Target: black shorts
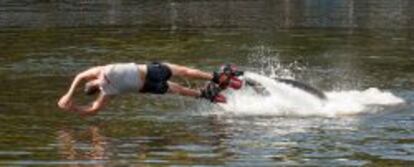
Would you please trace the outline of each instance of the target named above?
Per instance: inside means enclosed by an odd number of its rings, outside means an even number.
[[[156,62],[152,63],[147,65],[147,73],[144,85],[141,91],[141,92],[146,93],[163,94],[167,92],[169,87],[167,81],[171,78],[172,74],[171,69],[167,66],[164,64]]]

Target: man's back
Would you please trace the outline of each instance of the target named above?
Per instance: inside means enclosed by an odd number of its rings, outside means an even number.
[[[143,81],[141,80],[140,73],[139,73],[137,65],[134,63],[119,63],[115,64],[110,64],[103,67],[103,72],[104,80],[101,86],[102,92],[103,93],[107,95],[114,95],[122,93],[137,92],[139,92],[139,88],[141,88],[143,84]]]

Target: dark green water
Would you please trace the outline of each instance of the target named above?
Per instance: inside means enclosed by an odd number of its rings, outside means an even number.
[[[1,163],[5,165],[58,165],[89,164],[93,165],[140,164],[162,165],[166,164],[197,165],[280,165],[318,164],[345,165],[408,164],[413,161],[413,109],[411,105],[414,95],[411,90],[413,73],[411,55],[414,41],[408,30],[395,32],[381,31],[355,31],[326,29],[294,30],[284,30],[262,33],[255,33],[239,31],[188,31],[184,32],[138,31],[133,28],[100,28],[73,28],[40,30],[2,29],[0,36],[2,43],[1,57],[0,126],[0,153]],[[378,113],[334,117],[313,117],[245,115],[228,115],[202,114],[213,110],[196,100],[171,96],[162,97],[145,95],[134,95],[122,97],[111,103],[109,108],[91,118],[81,118],[74,114],[62,112],[56,108],[56,100],[67,88],[73,76],[79,71],[93,65],[124,61],[147,62],[155,59],[184,64],[206,70],[213,70],[223,62],[234,62],[246,69],[260,70],[260,62],[252,60],[256,57],[277,57],[283,66],[295,62],[306,70],[293,70],[298,78],[310,82],[326,91],[335,90],[361,90],[371,87],[389,90],[407,101],[407,105],[387,108]]]
[[[87,4],[84,12],[70,9],[80,7],[76,5],[62,6],[63,10],[53,10],[48,6],[57,4],[49,2],[26,1],[27,3],[4,3],[1,17],[9,19],[0,23],[0,98],[0,164],[6,166],[86,165],[99,166],[148,165],[153,166],[176,165],[225,166],[287,166],[291,165],[326,166],[408,166],[414,163],[414,94],[412,90],[414,83],[414,36],[412,29],[411,1],[400,1],[387,9],[387,1],[366,1],[362,2],[344,1],[320,1],[316,4],[295,2],[285,4],[291,7],[292,13],[287,21],[273,17],[286,8],[269,8],[263,13],[253,12],[268,5],[270,1],[253,5],[235,1],[223,3],[187,3],[179,1],[174,3],[136,3],[118,4],[119,8],[128,10],[113,9],[114,22],[98,22],[109,1],[93,9]],[[241,114],[219,111],[202,101],[175,96],[131,95],[117,98],[109,107],[94,117],[82,118],[74,114],[60,111],[56,106],[57,99],[65,92],[76,73],[91,66],[117,62],[130,62],[144,63],[154,60],[163,60],[211,71],[224,62],[233,62],[245,69],[258,72],[265,67],[280,65],[276,72],[290,71],[298,80],[309,82],[327,92],[340,91],[362,91],[372,87],[387,91],[404,100],[405,104],[369,108],[355,115],[323,116],[294,116],[287,114]],[[214,22],[214,18],[222,18],[227,12],[199,16],[211,22],[197,22],[181,18],[197,11],[176,12],[176,22],[166,19],[171,14],[157,13],[147,16],[140,10],[134,13],[134,9],[169,9],[191,7],[204,10],[203,4],[213,10],[233,9],[232,5],[246,9],[245,17],[229,16],[220,22]],[[329,5],[335,9],[344,9],[354,15],[342,11],[331,17],[346,20],[339,22],[322,19],[312,22],[319,13],[329,12]],[[65,10],[76,18],[81,17],[80,21],[60,20],[67,17]],[[383,19],[390,10],[397,19]],[[128,17],[128,15],[141,16],[141,20]],[[303,13],[293,9],[309,9]],[[277,1],[274,6],[287,1]],[[78,97],[83,101],[88,99]]]

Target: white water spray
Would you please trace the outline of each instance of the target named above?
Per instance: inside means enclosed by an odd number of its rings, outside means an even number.
[[[227,98],[227,104],[219,104],[221,109],[214,109],[215,113],[219,114],[254,115],[283,115],[308,116],[312,115],[332,117],[344,115],[349,115],[382,111],[384,107],[399,106],[406,103],[404,99],[396,96],[390,92],[382,91],[377,88],[371,88],[361,91],[357,90],[343,91],[336,91],[324,92],[327,98],[326,100],[322,100],[313,94],[302,89],[270,78],[276,77],[281,78],[295,79],[297,74],[302,72],[309,71],[306,66],[302,66],[296,62],[289,64],[284,64],[280,63],[278,53],[270,47],[262,46],[252,47],[252,52],[249,56],[249,64],[254,66],[244,68],[259,72],[261,74],[246,72],[244,76],[261,84],[269,92],[269,96],[258,93],[252,88],[247,86],[239,90],[233,90],[229,89],[223,92]]]
[[[246,77],[262,84],[269,93],[268,95],[259,94],[252,88],[246,87],[240,90],[229,90],[225,92],[228,102],[225,104],[220,104],[225,111],[224,113],[229,112],[236,114],[261,115],[285,115],[308,116],[313,115],[333,117],[335,116],[356,114],[370,112],[377,112],[372,108],[376,107],[396,105],[405,103],[403,99],[396,96],[389,92],[380,91],[376,88],[372,88],[362,91],[358,91],[354,90],[350,91],[341,91],[325,92],[327,99],[323,100],[304,90],[285,83],[279,82],[268,77],[254,73],[246,72],[245,77]]]

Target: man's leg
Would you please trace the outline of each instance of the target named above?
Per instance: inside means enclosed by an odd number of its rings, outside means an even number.
[[[207,99],[213,102],[219,102],[225,100],[223,99],[225,98],[218,94],[221,90],[219,87],[212,83],[206,85],[206,87],[201,90],[196,90],[185,87],[173,82],[168,82],[169,89],[168,90],[169,93],[174,93],[179,94],[185,96],[195,97],[199,97]],[[166,64],[171,70],[173,74],[171,75],[175,76],[179,76],[191,78],[198,79],[212,80],[213,76],[213,74],[211,73],[207,73],[200,70],[190,68],[178,65],[172,64]]]
[[[164,63],[171,69],[173,77],[174,76],[179,76],[188,78],[201,79],[206,80],[210,80],[213,78],[213,74],[211,73],[204,72],[200,70],[187,67],[179,65],[167,63]]]
[[[168,87],[168,92],[171,93],[179,94],[185,96],[195,97],[199,97],[201,96],[201,92],[197,90],[191,89],[180,85],[176,83],[172,82],[169,81],[168,83],[169,89]]]

